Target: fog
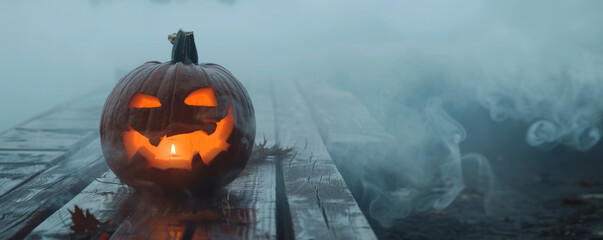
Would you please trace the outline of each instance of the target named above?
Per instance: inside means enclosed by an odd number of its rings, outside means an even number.
[[[168,1],[73,0],[69,1],[3,1],[0,5],[0,53],[0,129],[7,129],[39,113],[98,86],[112,86],[121,75],[148,60],[168,61],[171,46],[166,36],[180,29],[194,31],[201,62],[215,62],[227,67],[246,85],[261,80],[273,80],[309,77],[326,79],[333,87],[353,93],[395,138],[395,149],[387,158],[379,159],[371,169],[356,169],[360,175],[397,165],[401,167],[391,170],[391,178],[364,180],[371,204],[371,214],[387,227],[394,218],[404,217],[414,210],[444,209],[465,186],[460,168],[463,161],[478,162],[483,172],[466,174],[486,174],[486,186],[494,180],[486,159],[478,153],[460,152],[459,144],[469,133],[447,112],[477,104],[490,113],[492,121],[518,121],[530,126],[525,134],[525,144],[546,150],[557,147],[586,151],[599,141],[603,103],[603,34],[603,1],[477,1],[450,2],[446,1],[265,1]],[[442,194],[425,194],[435,189],[433,179],[445,180],[449,182]],[[496,144],[496,136],[491,137],[492,144]]]

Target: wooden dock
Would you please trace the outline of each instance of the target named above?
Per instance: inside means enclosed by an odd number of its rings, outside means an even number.
[[[285,156],[269,156],[251,161],[243,173],[214,198],[202,201],[186,202],[143,196],[120,182],[107,166],[100,148],[98,125],[101,109],[110,88],[100,88],[74,100],[52,109],[0,134],[0,239],[67,239],[73,231],[71,215],[76,206],[93,214],[104,227],[98,229],[104,239],[120,239],[376,239],[374,233],[350,192],[330,154],[331,148],[354,148],[369,144],[379,145],[387,135],[357,102],[345,104],[354,99],[344,92],[330,91],[324,82],[281,81],[257,83],[248,87],[256,112],[257,130],[256,143],[266,141],[266,146],[278,145],[295,149]],[[335,105],[317,103],[313,94],[318,94]],[[324,118],[324,111],[334,113],[328,118]],[[345,141],[352,136],[359,140],[353,142]],[[347,109],[351,109],[354,118],[349,118]],[[310,88],[323,90],[310,93]]]

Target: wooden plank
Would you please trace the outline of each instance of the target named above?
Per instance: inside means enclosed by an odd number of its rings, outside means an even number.
[[[0,150],[31,150],[64,151],[71,151],[76,149],[81,146],[82,143],[86,143],[99,133],[93,131],[77,133],[64,133],[41,131],[11,129],[0,136]]]
[[[372,143],[383,144],[388,142],[395,141],[394,137],[386,132],[384,128],[372,117],[368,109],[355,98],[351,93],[335,89],[330,86],[325,82],[320,80],[312,80],[310,81],[298,81],[296,85],[299,88],[303,98],[310,108],[311,113],[315,121],[327,148],[352,143],[359,143],[363,144]]]
[[[0,135],[3,135],[18,128],[19,126],[24,125],[39,118],[56,119],[99,119],[101,114],[102,107],[110,89],[106,87],[98,87],[72,99],[71,100],[52,108],[25,121],[16,127],[10,128],[4,131],[0,132]]]
[[[77,152],[50,168],[16,189],[1,197],[0,216],[0,239],[20,239],[24,237],[47,217],[70,200],[95,178],[108,169],[105,162],[100,149],[100,140],[96,139]]]
[[[237,207],[241,209],[247,208],[249,211],[254,213],[255,218],[249,221],[255,225],[247,229],[251,231],[245,235],[250,239],[277,239],[276,198],[276,166],[273,158],[269,158],[264,161],[255,165],[249,163],[245,172],[250,173],[255,172],[255,175],[250,174],[232,183],[228,188],[232,191],[239,189],[246,192],[245,194],[235,192],[234,196],[240,196],[241,199],[251,199],[245,204],[239,204]],[[256,132],[255,143],[257,144],[265,140],[268,147],[276,144],[274,114],[272,99],[268,82],[262,83],[258,83],[248,87],[251,100],[254,105],[256,125]],[[244,184],[244,187],[239,187],[240,184]]]
[[[99,126],[99,119],[58,119],[42,117],[42,118],[35,119],[17,127],[16,129],[21,130],[38,130],[53,131],[72,132],[77,131],[98,132]]]
[[[128,199],[135,200],[135,197],[131,197],[134,191],[126,185],[120,185],[120,182],[110,169],[89,185],[76,196],[66,204],[56,211],[39,225],[28,235],[26,239],[68,239],[71,231],[69,227],[73,224],[69,210],[73,211],[76,205],[82,209],[89,210],[99,221],[104,222],[108,221],[119,222],[129,213],[134,206],[130,205],[136,201],[128,201]]]
[[[194,239],[273,239],[277,239],[276,206],[276,177],[275,159],[270,157],[264,161],[249,163],[241,176],[226,187],[228,201],[234,209],[230,212],[230,216],[246,224],[221,223],[217,224],[200,224],[196,227]],[[256,122],[256,143],[266,140],[269,147],[275,144],[275,136],[274,113],[269,82],[255,84],[248,89],[254,106]]]
[[[58,151],[24,151],[4,150],[0,152],[0,163],[40,163],[53,164],[65,158],[66,152]]]
[[[99,88],[82,96],[79,96],[68,102],[26,121],[14,129],[21,130],[46,131],[61,131],[65,132],[86,131],[98,132],[99,121],[103,105],[108,92],[108,88]]]
[[[292,224],[293,238],[302,239],[376,239],[376,236],[347,188],[346,184],[333,163],[311,118],[309,110],[293,82],[282,81],[274,83],[273,100],[275,104],[276,128],[276,137],[279,144],[286,146],[296,146],[296,155],[283,160],[281,166],[285,184],[285,188]]]
[[[100,119],[103,105],[111,89],[109,86],[104,86],[95,88],[84,94],[76,97],[56,108],[38,117],[50,119],[82,119],[80,120],[89,119],[96,120]]]
[[[94,89],[88,93],[81,96],[77,97],[70,101],[64,107],[68,109],[81,110],[91,111],[94,112],[99,111],[99,114],[102,109],[106,99],[110,92],[111,88],[106,86],[102,86]]]
[[[30,119],[15,127],[0,133],[0,150],[11,150],[64,151],[75,150],[92,139],[98,134],[98,121],[107,90],[106,88],[100,88],[78,97],[69,103],[60,105]]]
[[[364,164],[387,158],[397,141],[392,135],[388,134],[378,121],[372,117],[368,109],[362,104],[350,93],[332,88],[326,82],[319,80],[305,80],[296,84],[309,108],[313,119],[318,128],[325,145],[353,194],[367,194],[362,183],[362,175],[358,173],[358,169],[365,169]],[[370,203],[361,202],[362,207]],[[379,174],[377,171],[372,174]]]
[[[223,198],[233,209],[229,211],[227,215],[241,223],[233,222],[222,222],[209,224],[197,223],[194,239],[276,239],[277,235],[276,228],[276,200],[275,165],[273,159],[269,159],[263,162],[250,164],[246,167],[244,175],[238,178],[226,187],[228,194]]]
[[[68,107],[63,107],[65,108],[60,108],[45,115],[43,117],[47,119],[75,119],[90,120],[88,119],[96,120],[100,119],[102,109],[95,107],[88,108],[82,109],[76,109]]]
[[[47,168],[47,164],[0,164],[0,197],[4,195],[25,182],[38,174]]]

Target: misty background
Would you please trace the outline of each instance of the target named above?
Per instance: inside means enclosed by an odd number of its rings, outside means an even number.
[[[546,151],[557,147],[576,151],[588,151],[600,140],[603,100],[603,1],[424,1],[420,2],[402,1],[217,1],[168,0],[160,1],[73,0],[57,2],[43,1],[3,1],[0,5],[0,112],[0,129],[5,130],[50,108],[100,86],[111,86],[126,72],[149,60],[168,61],[171,48],[166,36],[180,29],[194,31],[200,62],[212,62],[225,66],[245,85],[253,85],[254,81],[313,78],[325,79],[334,88],[350,92],[365,105],[373,116],[396,140],[391,143],[395,149],[371,164],[371,169],[357,169],[360,175],[389,168],[388,178],[362,180],[370,195],[371,215],[385,226],[415,210],[444,209],[465,187],[461,162],[477,162],[479,172],[468,172],[489,187],[494,180],[487,159],[470,146],[462,145],[464,140],[484,133],[467,131],[468,125],[488,124],[487,121],[511,121],[525,125],[525,133],[514,141]],[[495,145],[500,136],[484,136],[488,144]],[[444,188],[443,193],[433,197],[429,194],[436,188]],[[488,113],[490,118],[481,118],[476,108]],[[440,186],[433,178],[445,179],[448,185]]]

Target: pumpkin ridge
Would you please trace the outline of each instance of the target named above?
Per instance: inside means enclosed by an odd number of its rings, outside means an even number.
[[[112,92],[109,96],[105,104],[104,108],[114,108],[111,112],[116,111],[117,106],[121,106],[123,103],[122,98],[129,88],[134,84],[135,80],[141,76],[146,73],[149,74],[148,71],[149,66],[146,66],[148,62],[143,64],[125,76],[118,82],[117,86],[120,86],[121,90],[119,93],[115,93],[115,96]],[[119,120],[112,118],[108,118],[107,121],[109,125],[119,125]],[[101,123],[105,119],[104,117],[105,109],[103,109],[103,115],[101,115]],[[113,104],[109,104],[109,98],[114,99]],[[123,86],[118,85],[122,82]],[[125,126],[116,126],[123,128]],[[126,101],[130,101],[129,97]],[[113,113],[109,114],[113,116]]]
[[[173,74],[173,78],[171,98],[170,101],[171,101],[170,106],[169,116],[167,120],[168,124],[164,126],[168,127],[165,130],[169,129],[169,127],[172,123],[173,122],[175,105],[177,104],[175,100],[177,90],[177,86],[176,86],[178,79],[179,74],[181,71],[180,67],[183,67],[181,63],[177,62],[178,63],[173,64],[174,69]],[[162,134],[167,136],[167,131],[166,134]]]
[[[134,93],[132,94],[143,91],[147,86],[153,82],[153,76],[162,70],[163,64],[159,64],[155,65],[148,68],[148,73],[146,76],[139,78],[138,77],[131,82],[136,82],[134,81],[139,79],[140,83],[131,83],[136,85],[140,84],[140,88],[134,89]],[[146,129],[149,129],[149,123],[153,118],[149,117],[153,111],[153,110],[149,109],[147,113],[145,114],[146,116]],[[156,92],[153,92],[152,95],[159,98]],[[129,113],[128,115],[128,122],[130,122],[130,118],[131,116]],[[130,111],[129,107],[128,109],[128,113]],[[127,100],[130,101],[130,99]],[[123,103],[118,103],[121,104]]]

